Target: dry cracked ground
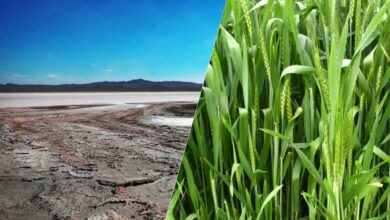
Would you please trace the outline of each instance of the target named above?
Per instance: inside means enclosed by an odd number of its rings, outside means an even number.
[[[64,106],[29,108],[4,108],[0,110],[0,219],[163,219],[167,208],[178,170],[190,127],[186,125],[166,125],[152,122],[153,117],[168,117],[175,122],[179,122],[183,118],[192,119],[195,103],[179,103],[162,103],[134,106]]]

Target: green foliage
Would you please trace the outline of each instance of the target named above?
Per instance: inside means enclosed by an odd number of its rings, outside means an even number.
[[[390,99],[388,95],[390,88],[390,1],[376,0],[308,0],[296,1],[292,0],[278,1],[227,0],[226,6],[206,77],[205,84],[198,106],[176,186],[166,219],[390,219]]]

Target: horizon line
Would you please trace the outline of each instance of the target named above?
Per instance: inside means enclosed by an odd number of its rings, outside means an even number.
[[[50,86],[69,85],[80,85],[96,83],[111,82],[127,82],[140,80],[152,82],[178,82],[191,83],[203,85],[203,82],[192,81],[178,80],[172,80],[174,79],[168,80],[152,80],[141,78],[133,78],[135,79],[125,80],[115,80],[93,81],[82,83],[66,83],[52,84],[48,84],[42,83],[44,84],[34,83],[28,83],[22,84],[9,82],[1,84],[0,85],[6,86],[7,85],[41,85]]]

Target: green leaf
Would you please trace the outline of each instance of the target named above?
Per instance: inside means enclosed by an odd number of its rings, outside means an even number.
[[[281,79],[287,75],[292,74],[308,74],[313,73],[315,72],[315,68],[310,66],[297,65],[293,65],[288,67],[283,70],[281,75]]]
[[[276,195],[283,186],[284,185],[280,185],[280,186],[275,187],[267,196],[264,200],[260,209],[260,210],[259,214],[258,214],[256,219],[259,220],[263,211],[263,210],[267,204],[271,201],[272,198],[276,196]]]

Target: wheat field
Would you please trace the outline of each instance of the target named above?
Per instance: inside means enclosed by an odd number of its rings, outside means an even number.
[[[390,67],[390,1],[376,0],[329,0],[277,1],[227,0],[198,106],[177,182],[168,211],[166,219],[370,219],[390,219]]]

